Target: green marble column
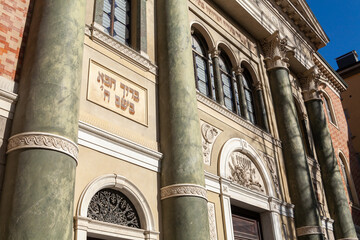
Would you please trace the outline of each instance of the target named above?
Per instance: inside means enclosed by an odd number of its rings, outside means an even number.
[[[323,182],[329,210],[331,216],[334,220],[334,232],[336,239],[357,239],[357,237],[354,225],[346,195],[338,164],[335,155],[329,130],[328,128],[324,110],[322,105],[322,101],[318,95],[317,91],[309,91],[316,95],[311,97],[304,94],[306,107],[314,140],[317,157],[320,165],[322,178]]]
[[[267,132],[269,132],[269,127],[267,118],[267,114],[265,104],[263,95],[262,86],[261,82],[257,82],[256,87],[255,85],[255,90],[257,102],[258,111],[260,119],[260,126]]]
[[[243,74],[243,68],[239,67],[236,70],[235,68],[235,73],[237,85],[238,90],[239,94],[240,105],[241,113],[242,117],[243,117],[247,120],[249,120],[249,116],[247,108],[247,103],[246,103],[244,87],[243,81],[243,77],[242,72]]]
[[[292,93],[288,70],[288,53],[285,39],[280,39],[278,32],[276,32],[266,40],[263,46],[266,56],[265,61],[269,78],[271,91],[279,134],[282,144],[282,149],[291,200],[295,206],[294,213],[297,237],[300,240],[316,240],[324,239],[321,229],[321,223],[315,195],[308,165],[304,146],[302,141],[300,127],[298,123],[298,118]]]
[[[162,239],[185,240],[209,240],[209,232],[206,193],[204,186],[204,175],[201,140],[200,125],[198,115],[194,74],[187,0],[157,0],[157,7],[158,18],[157,23],[158,46],[159,82],[160,142],[161,150],[164,155],[162,162],[161,177]]]
[[[7,149],[13,149],[8,152],[4,186],[0,208],[0,239],[72,239],[73,224],[74,188],[76,163],[75,158],[66,153],[77,152],[76,147],[78,128],[78,114],[85,19],[85,0],[48,0],[35,2],[20,82],[18,103],[16,107],[12,129],[12,137],[20,141],[11,141]],[[64,144],[62,149],[56,144],[60,142]],[[20,147],[15,150],[14,146]]]
[[[225,105],[224,101],[223,84],[222,82],[220,69],[219,62],[219,57],[220,51],[219,51],[215,49],[211,52],[212,63],[213,61],[213,66],[214,78],[216,95],[216,99],[219,104],[223,106]]]

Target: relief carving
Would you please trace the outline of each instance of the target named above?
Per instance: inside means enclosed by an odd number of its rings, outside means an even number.
[[[263,157],[269,170],[270,171],[273,182],[275,189],[275,190],[279,197],[280,195],[280,188],[279,181],[276,169],[275,159],[264,154]]]
[[[313,66],[313,67],[304,73],[301,77],[300,82],[302,86],[304,99],[305,102],[314,99],[320,99],[319,92],[318,92],[320,84],[320,75],[318,70],[316,66]]]
[[[222,131],[212,126],[205,122],[201,121],[202,144],[203,156],[204,162],[205,164],[210,166],[211,162],[210,160],[211,152],[213,145],[216,139]]]
[[[228,164],[229,170],[229,179],[238,184],[251,190],[261,192],[265,192],[264,183],[259,172],[256,167],[253,163],[247,156],[242,153],[238,152],[234,152],[231,154],[231,158]]]

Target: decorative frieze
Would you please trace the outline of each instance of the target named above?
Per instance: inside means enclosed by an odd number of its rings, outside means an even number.
[[[322,228],[318,226],[303,226],[305,227],[301,227],[296,229],[296,233],[298,237],[308,235],[318,234],[322,234]]]
[[[215,240],[219,239],[217,237],[216,220],[215,209],[215,204],[210,202],[208,202],[208,212],[209,224],[210,236],[210,240]]]
[[[78,150],[76,143],[64,137],[57,135],[48,133],[40,132],[26,132],[19,134],[15,135],[9,138],[8,142],[7,153],[20,149],[29,148],[36,148],[47,149],[56,151],[64,153],[70,156],[77,162]]]
[[[286,38],[280,38],[280,36],[279,31],[275,31],[273,34],[262,41],[262,47],[265,54],[265,58],[264,60],[268,71],[275,68],[286,68],[286,70],[289,66],[289,56],[294,54],[293,48],[289,48],[287,40]]]
[[[203,198],[207,200],[206,191],[205,187],[199,185],[193,184],[176,184],[172,185],[161,188],[161,200],[168,198],[175,197],[186,196],[190,196]]]
[[[246,188],[259,192],[265,192],[264,184],[263,180],[259,171],[252,161],[244,154],[240,152],[233,152],[230,157],[231,159],[228,160],[228,169],[227,173],[230,180]]]
[[[214,143],[216,139],[222,131],[221,130],[216,128],[205,122],[201,121],[200,122],[201,126],[202,140],[202,145],[204,164],[211,166],[211,158],[210,160],[212,148]]]

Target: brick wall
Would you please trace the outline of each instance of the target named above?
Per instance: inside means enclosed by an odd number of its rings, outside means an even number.
[[[0,0],[0,76],[14,81],[16,78],[16,74],[23,37],[30,1],[31,0]]]
[[[349,161],[350,170],[352,175],[352,179],[354,183],[356,190],[357,196],[360,196],[360,166],[358,161],[355,155],[355,152],[351,144],[349,137],[348,129],[348,125],[346,119],[340,97],[336,95],[334,91],[328,87],[324,89],[324,90],[330,98],[336,121],[333,125],[329,120],[327,115],[329,129],[338,163],[340,167],[339,151],[342,151],[345,156],[346,160]],[[352,209],[353,217],[355,224],[360,225],[360,211],[356,209]],[[344,186],[345,190],[347,190],[345,183],[343,178]],[[326,111],[324,106],[325,113]]]

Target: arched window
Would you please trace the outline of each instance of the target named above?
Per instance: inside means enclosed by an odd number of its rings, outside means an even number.
[[[323,100],[325,108],[326,113],[328,117],[328,119],[331,123],[336,124],[335,121],[335,117],[333,112],[332,109],[330,101],[326,95],[324,94]]]
[[[243,77],[243,82],[245,97],[246,102],[247,106],[247,111],[249,116],[249,120],[254,124],[258,124],[257,123],[256,109],[254,99],[254,91],[253,82],[250,73],[247,68],[244,68]]]
[[[111,223],[128,227],[137,228],[141,228],[140,220],[137,212],[132,202],[123,194],[119,191],[112,189],[106,188],[99,191],[93,196],[88,207],[87,217],[98,221]]]
[[[340,161],[340,165],[342,174],[348,195],[350,201],[353,202],[354,202],[353,195],[352,197],[352,192],[350,187],[349,180],[346,169],[344,162],[345,162],[345,158],[343,157],[341,153],[339,155]]]
[[[104,31],[117,40],[127,45],[130,45],[131,11],[131,4],[130,6],[131,0],[104,0],[103,3],[102,26],[104,27]]]
[[[219,57],[219,66],[221,74],[221,79],[223,86],[224,101],[225,107],[234,112],[238,114],[242,114],[240,112],[240,108],[238,91],[237,87],[235,83],[234,77],[230,61],[228,57],[224,54],[222,53]]]
[[[208,50],[205,42],[202,37],[198,34],[192,34],[192,43],[194,63],[194,69],[196,82],[196,86],[199,92],[215,100],[216,100],[214,81],[212,70],[212,65],[209,57]]]

